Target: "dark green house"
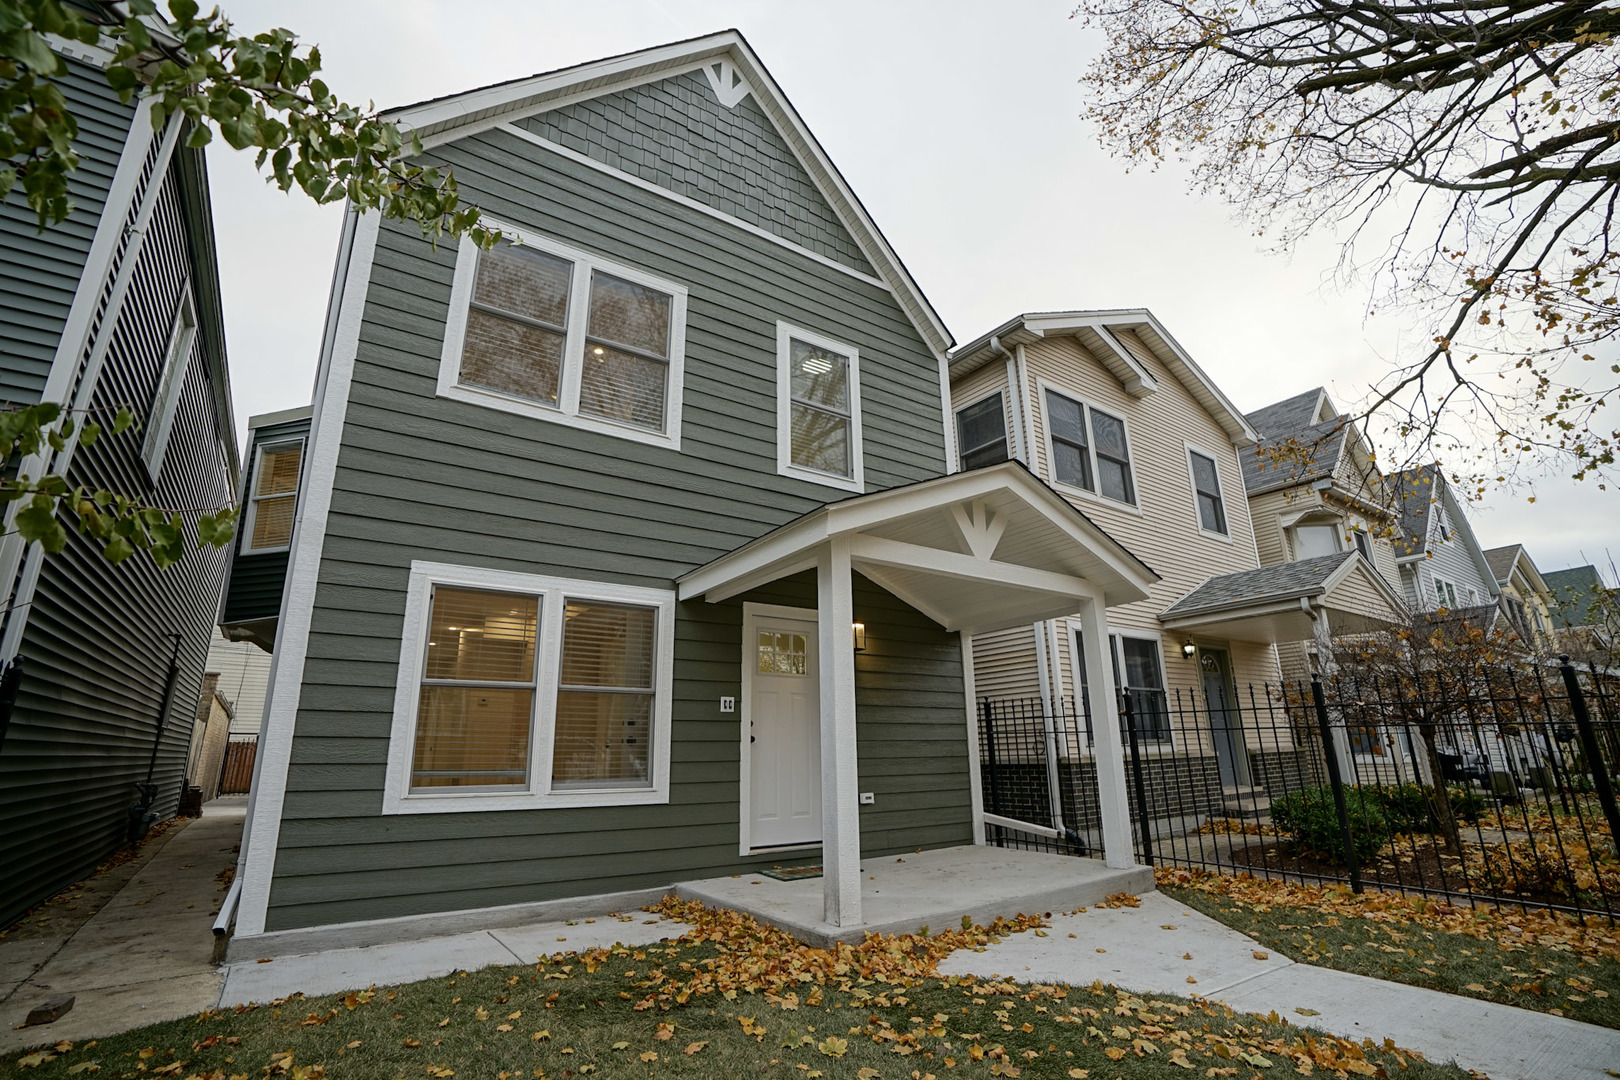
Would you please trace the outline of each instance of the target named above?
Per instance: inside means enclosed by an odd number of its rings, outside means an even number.
[[[241,869],[233,955],[255,955],[313,929],[338,927],[349,942],[413,921],[462,927],[595,897],[604,911],[659,894],[672,883],[820,855],[829,925],[861,924],[860,857],[982,842],[968,635],[1078,611],[1096,631],[1106,605],[1142,598],[1153,573],[1016,462],[954,473],[945,361],[951,339],[901,263],[741,35],[726,32],[423,103],[395,112],[504,235],[494,250],[425,242],[412,228],[350,214],[343,235],[274,644],[275,664]],[[1130,865],[1117,737],[1106,723],[1098,737],[1111,864]],[[1110,716],[1112,689],[1097,679],[1095,708]]]
[[[200,513],[232,505],[238,471],[204,153],[185,147],[185,122],[178,117],[154,131],[146,107],[121,103],[104,78],[107,55],[77,43],[60,43],[68,71],[55,80],[78,122],[79,169],[69,178],[73,210],[65,222],[42,229],[18,192],[0,204],[0,391],[7,408],[49,401],[105,419],[123,405],[133,409],[141,426],[119,436],[10,464],[29,476],[52,470],[90,488],[110,488],[152,505],[183,510],[190,529]],[[227,552],[189,545],[183,561],[161,572],[144,553],[114,567],[72,527],[67,548],[53,556],[21,541],[8,518],[0,546],[0,664],[10,675],[0,686],[0,926],[88,872],[125,838],[136,801],[141,819],[170,816],[178,803]]]

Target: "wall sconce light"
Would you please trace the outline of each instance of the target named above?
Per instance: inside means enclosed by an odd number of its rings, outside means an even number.
[[[1190,637],[1182,644],[1182,652],[1184,657],[1189,660],[1193,658],[1196,652],[1196,646]]]
[[[854,651],[858,653],[866,651],[867,645],[866,625],[862,622],[854,622],[852,625],[853,645]]]

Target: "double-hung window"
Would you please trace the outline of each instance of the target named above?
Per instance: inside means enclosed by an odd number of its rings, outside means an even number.
[[[1059,483],[1132,505],[1136,503],[1131,460],[1124,420],[1048,388],[1045,392],[1046,415],[1051,455],[1052,475]]]
[[[539,236],[501,225],[506,240],[483,252],[467,239],[461,244],[439,377],[439,393],[444,396],[659,445],[679,447],[686,297],[684,287]]]
[[[1373,559],[1373,554],[1371,538],[1364,529],[1357,528],[1352,531],[1351,535],[1357,551],[1370,563]]]
[[[304,442],[301,438],[278,442],[267,442],[257,448],[242,531],[245,537],[244,552],[256,554],[287,549],[290,544],[294,523]]]
[[[1003,462],[1009,459],[1005,409],[1002,394],[997,392],[957,411],[956,416],[959,458],[962,469],[967,470]]]
[[[1458,608],[1458,597],[1455,584],[1435,575],[1433,582],[1436,595],[1436,599],[1440,606],[1453,610]]]
[[[1308,523],[1296,525],[1294,531],[1295,560],[1299,561],[1339,553],[1342,549],[1341,540],[1344,527],[1337,523]]]
[[[1212,456],[1189,448],[1190,467],[1200,529],[1226,537],[1229,531],[1216,462]]]
[[[674,598],[667,591],[416,562],[412,568],[383,812],[402,813],[665,802],[667,798]]]
[[[161,473],[189,366],[196,334],[197,319],[189,287],[182,294],[169,331],[161,370],[145,425],[141,454],[151,480],[155,485]]]
[[[778,368],[778,473],[857,492],[864,490],[858,351],[847,344],[779,322],[777,338]]]
[[[1109,635],[1109,655],[1115,688],[1131,690],[1131,708],[1139,739],[1160,742],[1172,740],[1166,689],[1158,640],[1150,638],[1116,634]],[[1074,632],[1074,667],[1080,683],[1081,708],[1085,716],[1088,741],[1092,736],[1092,719],[1090,714],[1089,677],[1085,662],[1082,632],[1078,628]]]

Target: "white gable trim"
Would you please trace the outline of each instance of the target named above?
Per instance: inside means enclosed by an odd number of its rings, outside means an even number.
[[[937,354],[945,354],[954,342],[944,324],[811,133],[740,34],[728,31],[708,37],[654,48],[389,112],[384,117],[418,134],[427,146],[467,134],[476,126],[488,127],[523,113],[558,107],[564,95],[573,94],[572,100],[599,96],[724,58],[749,85],[756,102],[769,117],[840,220],[893,293],[924,340]]]
[[[705,63],[702,69],[704,74],[722,105],[728,108],[733,108],[753,90],[745,78],[738,72],[730,59],[723,58],[715,63]]]

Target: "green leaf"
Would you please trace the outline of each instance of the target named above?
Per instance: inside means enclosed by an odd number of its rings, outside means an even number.
[[[187,139],[186,144],[188,148],[199,149],[207,146],[212,140],[212,132],[209,126],[203,122],[194,126]]]
[[[68,534],[57,520],[54,513],[55,502],[47,497],[42,501],[37,495],[32,503],[18,512],[15,519],[17,530],[27,543],[38,542],[49,555],[59,553],[66,546]]]
[[[133,425],[135,418],[133,412],[127,407],[120,407],[115,416],[113,424],[113,431],[114,435],[121,434]]]
[[[199,517],[198,526],[198,534],[199,542],[214,547],[221,547],[230,542],[235,533],[235,525],[236,511],[226,510],[216,514],[204,514]]]
[[[104,546],[103,555],[108,561],[115,565],[119,564],[134,553],[134,549],[127,539],[120,536],[115,536]]]

